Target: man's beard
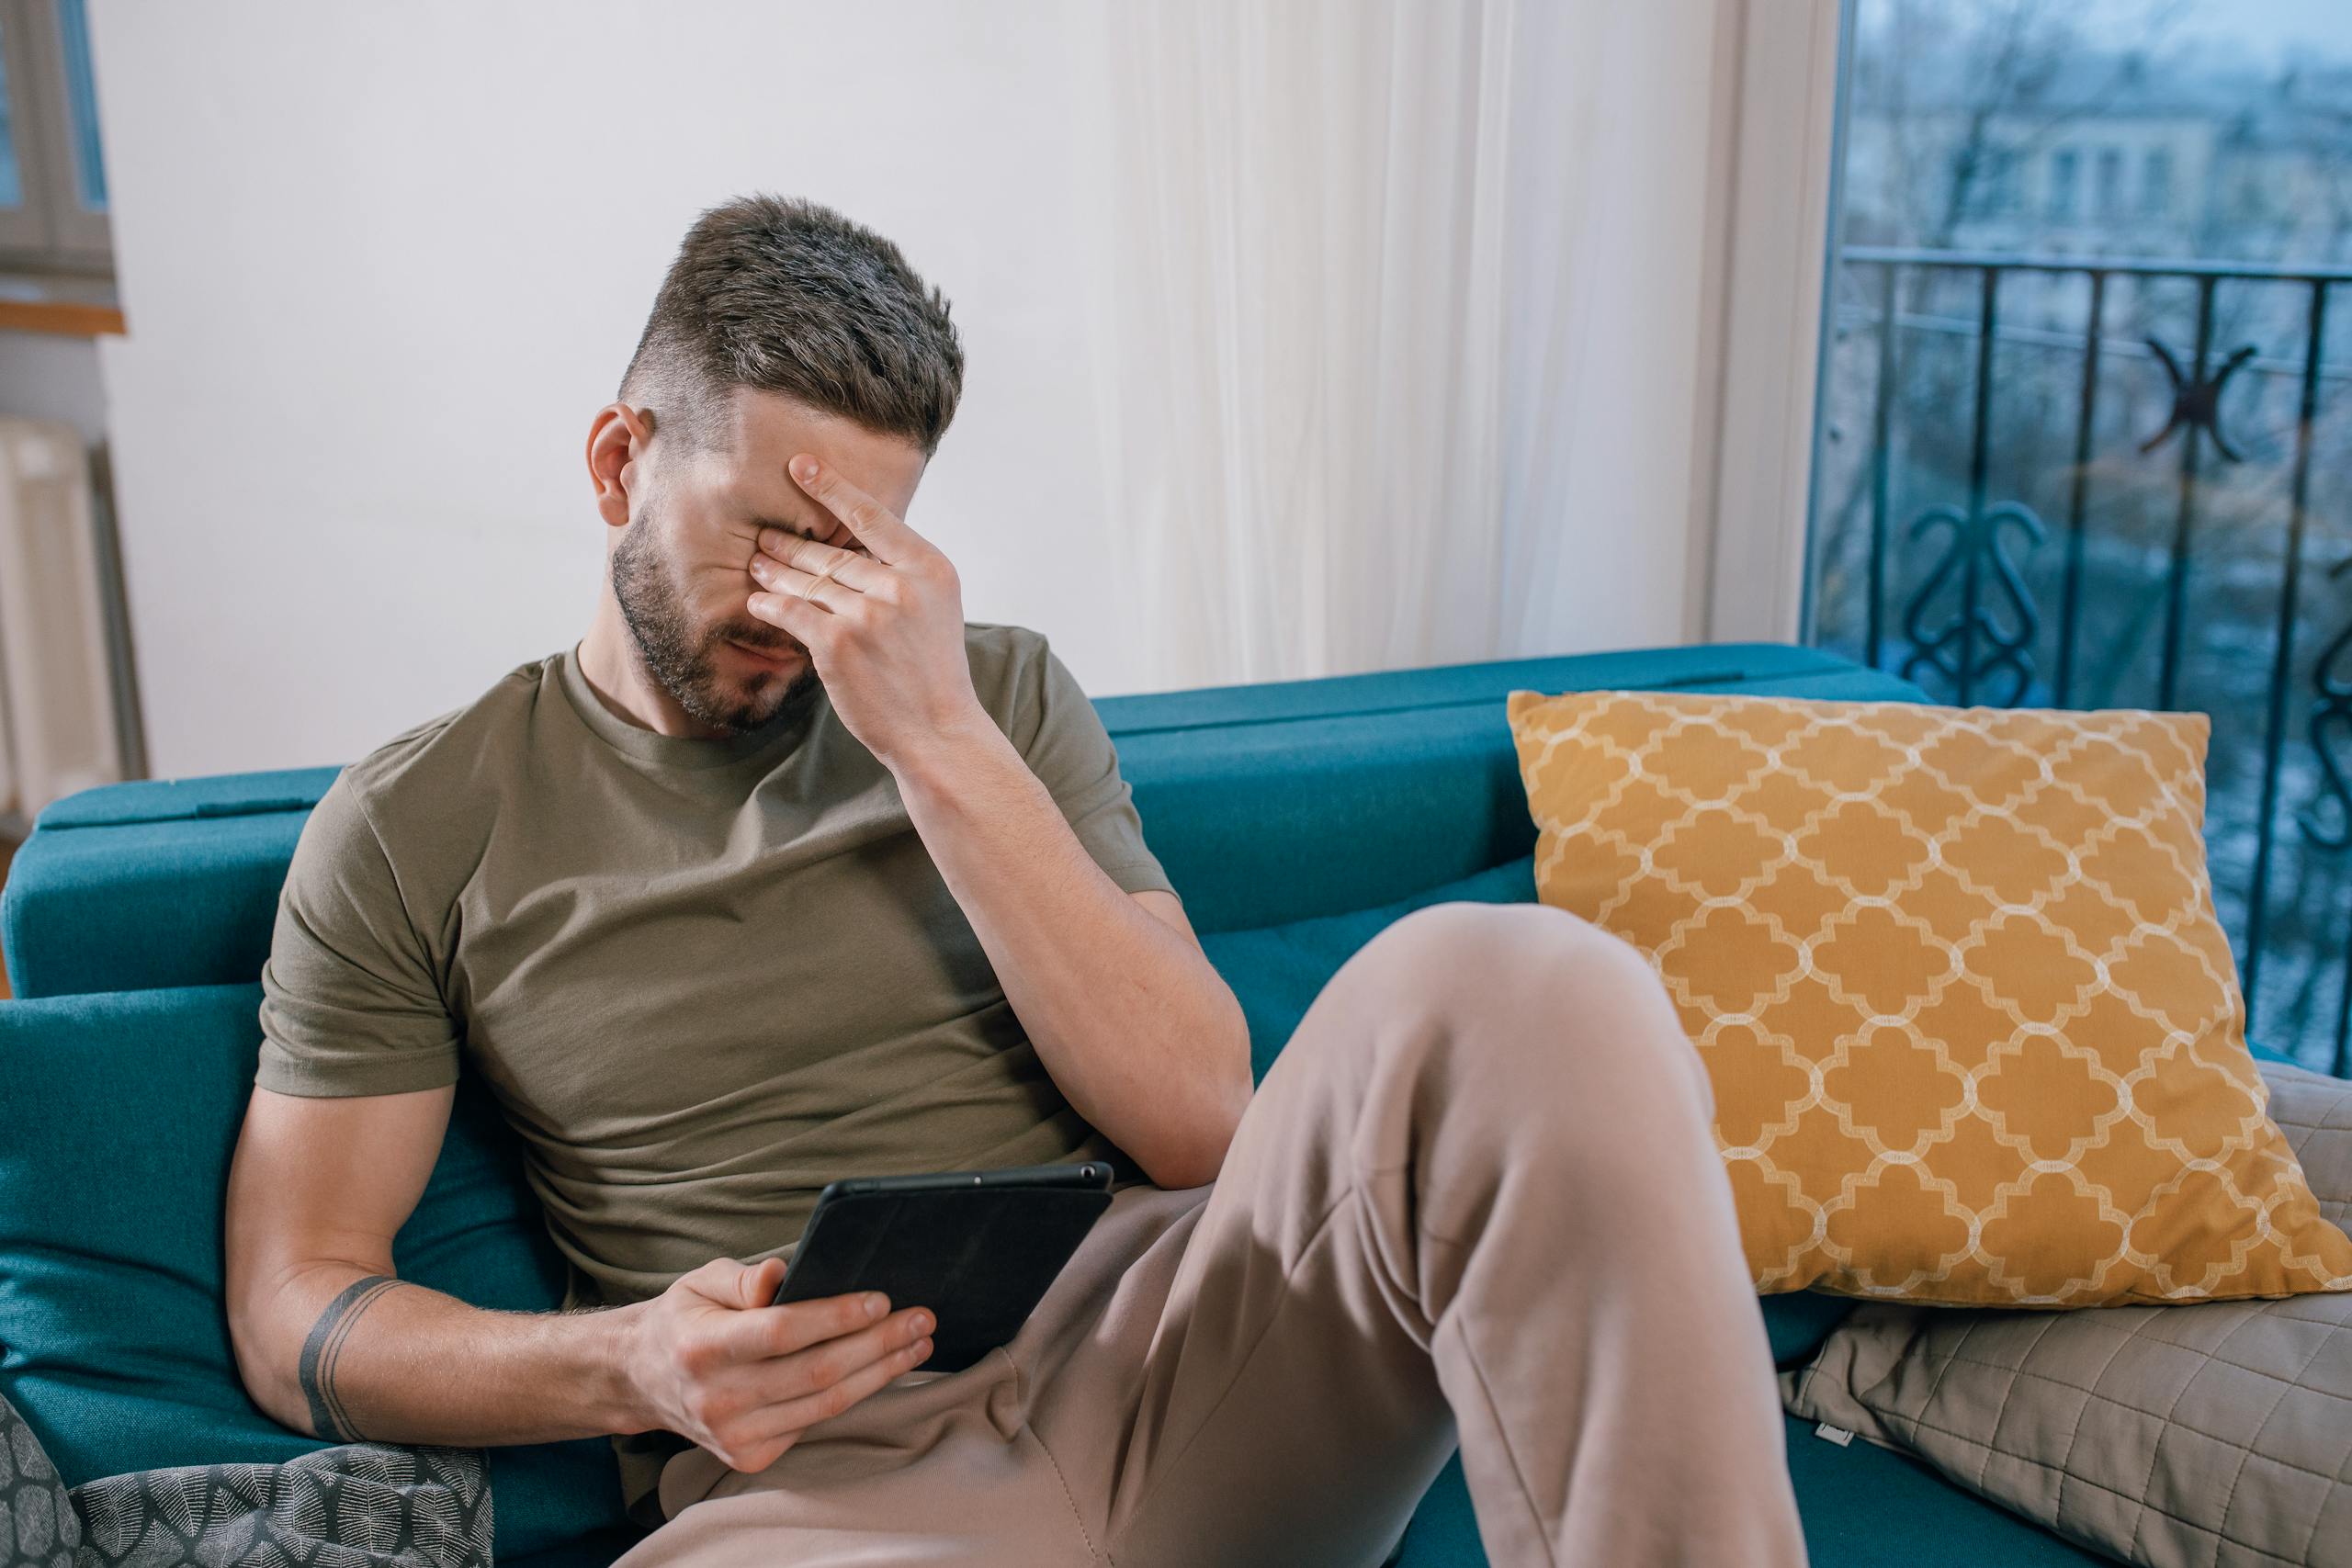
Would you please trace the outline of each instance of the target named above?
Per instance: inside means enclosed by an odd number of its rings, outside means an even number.
[[[699,631],[691,623],[667,552],[659,546],[648,503],[611,554],[611,585],[646,670],[692,719],[732,733],[759,728],[818,682],[811,666],[788,682],[772,681],[749,690],[719,672],[717,662],[718,645],[729,638],[763,650],[781,650],[792,646],[776,628],[759,623]]]

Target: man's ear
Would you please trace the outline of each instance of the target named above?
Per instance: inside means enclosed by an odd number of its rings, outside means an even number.
[[[585,452],[599,515],[612,528],[626,526],[632,518],[632,495],[640,488],[647,451],[653,435],[651,412],[616,400],[598,410],[593,420]]]

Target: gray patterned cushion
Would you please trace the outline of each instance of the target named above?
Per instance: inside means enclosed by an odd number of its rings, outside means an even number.
[[[97,1479],[66,1490],[32,1431],[5,1397],[0,1397],[0,1568],[227,1568],[230,1564],[286,1568],[491,1568],[493,1513],[481,1456],[473,1450],[354,1443],[314,1450],[284,1464],[240,1463],[157,1469]]]
[[[313,1450],[284,1464],[239,1463],[152,1470],[85,1483],[71,1492],[85,1534],[74,1568],[164,1568],[167,1564],[309,1565],[312,1568],[491,1568],[492,1513],[481,1454],[472,1450],[359,1443]]]
[[[74,1568],[74,1552],[80,1542],[79,1524],[59,1474],[33,1433],[5,1397],[0,1397],[0,1568]]]
[[[2155,1568],[2352,1568],[2352,1293],[2158,1307],[2108,1307],[2063,1312],[1967,1310],[1868,1303],[1857,1308],[1810,1365],[1781,1377],[1790,1412],[1917,1455],[1956,1481],[2098,1551]],[[2271,1115],[2294,1147],[2328,1218],[2352,1230],[2352,1084],[2265,1061]]]

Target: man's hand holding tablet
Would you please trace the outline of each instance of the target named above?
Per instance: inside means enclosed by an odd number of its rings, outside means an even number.
[[[739,1472],[763,1471],[794,1445],[808,1427],[842,1412],[923,1361],[932,1351],[933,1314],[918,1304],[894,1311],[880,1292],[863,1292],[772,1305],[786,1269],[780,1258],[748,1265],[722,1258],[681,1277],[665,1292],[636,1309],[620,1372],[634,1430],[666,1429],[688,1438]]]
[[[693,1440],[741,1472],[765,1470],[813,1427],[919,1367],[960,1371],[1012,1338],[1109,1201],[1110,1167],[1095,1161],[995,1170],[848,1179],[826,1187],[791,1258],[751,1264],[719,1258],[678,1279],[662,1295],[636,1307],[621,1372],[633,1430],[667,1429]]]

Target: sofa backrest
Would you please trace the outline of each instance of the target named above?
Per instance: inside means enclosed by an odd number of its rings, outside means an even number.
[[[1775,645],[1730,645],[1505,661],[1103,699],[1097,705],[1134,788],[1146,833],[1203,932],[1249,929],[1385,904],[1524,855],[1534,840],[1502,707],[1510,690],[1656,689],[1754,690],[1790,695],[1918,700],[1917,687],[1826,653]],[[106,785],[59,800],[41,813],[0,895],[0,945],[17,997],[254,981],[260,974],[287,866],[306,816],[339,769],[317,768]]]

